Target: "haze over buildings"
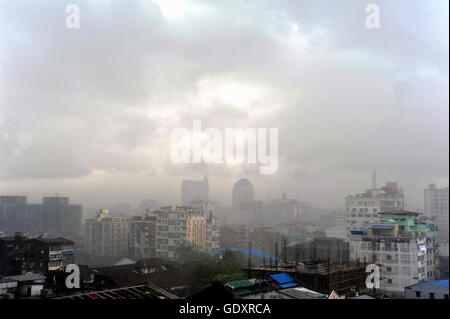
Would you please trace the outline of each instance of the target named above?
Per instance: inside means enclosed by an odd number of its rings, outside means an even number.
[[[111,202],[137,204],[143,198],[156,198],[162,203],[178,202],[181,180],[196,179],[207,171],[211,185],[210,198],[229,203],[232,197],[230,185],[245,175],[258,188],[259,200],[265,200],[268,193],[278,198],[285,191],[291,196],[327,208],[342,207],[342,197],[370,188],[370,171],[377,167],[380,180],[396,179],[402,186],[411,208],[423,207],[423,187],[431,182],[440,187],[448,186],[448,1],[379,1],[382,24],[380,30],[365,27],[365,2],[307,1],[183,1],[182,8],[169,1],[76,1],[80,8],[81,29],[67,29],[64,24],[66,2],[31,6],[29,1],[0,1],[0,194],[24,194],[34,203],[56,191],[87,207],[110,207]],[[276,175],[258,175],[256,165],[234,165],[174,164],[169,161],[170,133],[176,127],[191,128],[193,119],[201,119],[205,126],[223,129],[227,127],[277,127],[279,131],[279,167]]]

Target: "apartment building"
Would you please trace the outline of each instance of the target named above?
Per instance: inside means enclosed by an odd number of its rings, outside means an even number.
[[[347,240],[349,237],[350,231],[367,229],[369,225],[379,222],[379,217],[378,213],[387,210],[404,209],[404,199],[403,190],[398,188],[396,181],[390,181],[380,188],[372,188],[361,194],[351,195],[345,197],[346,215],[346,220]]]
[[[19,233],[14,236],[0,238],[0,275],[6,276],[21,275],[30,272],[45,274],[49,271],[62,269],[66,266],[75,262],[75,245],[73,241],[62,238],[28,238]]]
[[[26,196],[0,196],[0,227],[7,235],[12,236],[17,232],[26,233],[36,233],[40,232],[54,234],[61,234],[65,237],[70,238],[75,238],[80,235],[81,231],[82,215],[82,205],[70,204],[68,197],[44,197],[42,204],[28,204]]]
[[[156,257],[156,216],[148,213],[143,216],[136,216],[132,218],[130,222],[129,233],[129,257],[138,260],[152,258]]]
[[[200,209],[183,206],[174,206],[170,207],[165,207],[151,211],[156,217],[156,257],[173,259],[177,258],[176,250],[183,245],[190,245],[206,252],[210,252],[218,247],[218,238],[216,226],[216,221],[212,210],[207,208]]]
[[[366,230],[351,230],[350,245],[350,259],[379,265],[381,274],[381,290],[392,297],[403,297],[405,287],[413,285],[417,283],[435,280],[439,277],[439,261],[437,251],[437,234],[435,225],[428,223],[427,219],[422,217],[420,213],[401,210],[380,212],[380,222],[369,226]]]
[[[128,256],[129,242],[129,230],[130,218],[116,214],[104,209],[99,211],[95,218],[86,220],[85,224],[84,241],[84,247],[86,252],[93,255],[102,256]]]

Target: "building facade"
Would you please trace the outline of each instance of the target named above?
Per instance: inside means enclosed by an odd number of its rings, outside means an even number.
[[[191,201],[196,200],[201,200],[205,202],[209,202],[209,183],[206,175],[203,180],[199,181],[191,180],[183,180],[181,187],[181,204],[186,207]]]
[[[138,260],[152,258],[156,258],[156,216],[148,213],[142,216],[133,217],[130,222],[129,231],[129,257]]]
[[[234,211],[234,212],[238,212],[242,209],[241,208],[242,203],[250,202],[255,200],[255,192],[254,185],[248,180],[244,178],[242,178],[233,185],[232,196],[232,207]]]
[[[427,282],[414,285],[405,288],[405,298],[408,299],[449,299],[449,279],[445,280],[440,280]]]
[[[212,209],[205,208],[199,209],[191,207],[179,206],[174,206],[170,207],[163,207],[157,210],[151,211],[156,217],[156,257],[173,259],[177,259],[177,249],[185,245],[189,245],[196,249],[199,249],[206,252],[210,252],[218,248],[218,234],[215,217]]]
[[[0,228],[4,231],[6,235],[11,236],[17,232],[26,233],[38,233],[38,232],[54,234],[61,234],[65,237],[74,237],[79,236],[81,232],[82,214],[82,205],[73,205],[69,203],[69,198],[65,197],[43,197],[43,204],[28,204],[26,196],[0,196]]]
[[[8,276],[21,275],[30,272],[45,274],[49,271],[62,269],[66,266],[75,262],[75,245],[73,241],[62,238],[26,238],[19,233],[14,236],[0,238],[0,275]]]
[[[428,188],[424,190],[424,205],[425,215],[431,218],[435,219],[437,225],[440,238],[448,241],[449,235],[449,187],[441,188],[436,188],[436,184],[430,184]]]
[[[294,199],[289,199],[285,193],[280,199],[273,199],[270,205],[268,212],[269,216],[266,217],[270,224],[275,224],[292,223],[299,222],[300,218],[302,210],[301,211],[301,206],[298,200]]]
[[[382,211],[399,209],[400,210],[404,208],[404,199],[403,190],[398,188],[396,181],[389,181],[384,187],[369,189],[365,193],[347,196],[345,199],[346,213],[346,224],[347,236],[349,236],[350,231],[367,229],[369,225],[379,222],[379,217],[378,213]]]
[[[104,209],[98,212],[96,218],[86,220],[85,224],[84,241],[84,248],[87,253],[99,256],[127,256],[129,252],[129,230],[130,218],[113,213],[112,213]]]
[[[350,244],[350,259],[380,265],[381,277],[381,285],[380,289],[388,295],[395,297],[402,297],[404,293],[404,288],[417,283],[434,280],[439,277],[439,261],[437,251],[437,235],[435,226],[422,219],[419,213],[399,210],[380,212],[380,222],[370,226],[365,230],[357,230],[351,231]]]

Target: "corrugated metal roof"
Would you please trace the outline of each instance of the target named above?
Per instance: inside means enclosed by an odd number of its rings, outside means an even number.
[[[297,286],[298,285],[294,282],[290,282],[292,283],[280,284],[281,289],[282,288],[288,288]]]
[[[276,281],[276,282],[280,284],[284,284],[289,283],[294,281],[294,279],[289,276],[290,275],[285,272],[282,273],[268,276],[271,278]]]
[[[28,281],[41,280],[45,280],[46,278],[46,276],[40,274],[34,273],[25,273],[27,274],[12,276],[7,276],[2,278],[7,279],[18,281]]]
[[[241,289],[234,292],[235,295],[241,295],[248,294],[252,293],[252,290],[248,289]]]
[[[254,286],[254,283],[248,280],[242,280],[238,281],[234,281],[226,283],[230,286],[231,286],[236,289],[237,288],[251,287]]]

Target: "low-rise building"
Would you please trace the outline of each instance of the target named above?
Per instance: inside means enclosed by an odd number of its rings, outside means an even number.
[[[404,293],[406,299],[449,299],[449,279],[445,280],[431,281],[413,285],[406,287]]]
[[[19,297],[17,298],[26,297],[40,297],[46,280],[46,276],[39,274],[29,272],[23,275],[11,276],[0,278],[0,287],[6,286],[6,290],[3,292]],[[1,287],[0,292],[1,294]]]

